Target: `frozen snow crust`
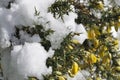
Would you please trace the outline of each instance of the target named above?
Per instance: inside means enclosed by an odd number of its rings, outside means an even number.
[[[24,78],[27,78],[29,76],[36,76],[38,79],[43,80],[42,75],[45,74],[43,75],[48,74],[50,74],[52,71],[51,67],[49,68],[46,67],[46,60],[51,54],[50,52],[46,52],[46,50],[38,43],[25,43],[25,45],[24,46],[20,45],[19,46],[15,46],[11,52],[11,58],[9,72],[13,74],[9,74],[8,77],[9,80],[24,80]]]

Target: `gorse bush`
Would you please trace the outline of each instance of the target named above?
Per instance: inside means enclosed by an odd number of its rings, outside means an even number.
[[[48,11],[52,13],[55,18],[61,18],[64,22],[63,16],[67,14],[68,16],[69,14],[69,12],[72,11],[76,13],[78,15],[75,21],[77,24],[83,24],[86,30],[88,35],[88,39],[85,40],[82,44],[78,41],[72,38],[77,35],[81,35],[81,33],[76,33],[72,32],[67,35],[64,39],[61,44],[61,46],[59,49],[55,49],[55,53],[53,57],[52,58],[48,58],[46,63],[48,67],[51,66],[52,66],[53,72],[52,70],[52,74],[48,75],[44,75],[44,80],[67,80],[66,75],[67,74],[71,77],[73,77],[79,72],[77,71],[86,70],[91,74],[85,79],[90,80],[100,80],[104,79],[111,80],[119,80],[120,78],[120,60],[119,47],[118,43],[119,43],[118,39],[114,38],[111,31],[112,27],[113,29],[114,27],[117,32],[120,26],[120,8],[117,4],[116,6],[114,0],[106,0],[110,3],[107,5],[106,6],[104,0],[83,0],[85,1],[77,0],[57,0],[49,7]],[[45,46],[49,47],[50,43],[49,44],[49,40],[44,39],[44,36],[47,36],[45,35],[43,35],[43,37],[41,37],[46,44],[42,46],[47,47]],[[45,31],[40,31],[40,33],[45,34],[49,33],[49,30]],[[36,30],[40,30],[39,29],[37,29],[38,24],[37,26],[36,24]],[[70,8],[74,8],[74,11],[73,11],[73,9]],[[50,30],[51,31],[54,33],[54,31]]]

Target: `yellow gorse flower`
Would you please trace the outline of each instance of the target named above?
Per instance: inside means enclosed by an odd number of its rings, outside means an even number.
[[[93,64],[97,62],[97,58],[94,54],[90,53],[92,54],[89,54],[88,58],[88,62],[91,64]]]
[[[113,43],[114,45],[118,45],[119,41],[118,40],[114,40]]]
[[[108,55],[109,60],[110,59],[112,59],[112,56],[110,52]]]
[[[79,67],[77,63],[75,62],[73,62],[72,66],[71,73],[75,75],[79,70]]]
[[[99,77],[97,77],[96,80],[103,80]]]
[[[104,9],[104,5],[102,1],[98,1],[100,2],[97,2],[97,8],[101,10]]]
[[[64,80],[66,79],[62,76],[58,76],[58,80]]]
[[[102,58],[105,56],[105,51],[109,49],[107,47],[103,45],[103,47],[102,45],[98,55]]]
[[[71,50],[75,49],[70,45],[68,45],[68,48]]]
[[[99,54],[100,58],[103,58],[105,56],[105,52],[104,51],[100,51]]]
[[[114,21],[110,21],[110,25],[113,26],[115,25],[115,22]]]
[[[96,49],[99,45],[99,40],[95,39],[94,40],[94,45]]]
[[[102,59],[102,64],[108,69],[110,69],[110,65],[112,57],[111,53],[107,53]]]
[[[88,32],[88,38],[91,39],[95,38],[96,35],[94,30],[92,29],[91,28]]]
[[[114,68],[116,71],[120,71],[120,66],[118,66]]]
[[[102,51],[105,51],[109,49],[105,46],[102,46]]]
[[[75,40],[71,40],[71,42],[75,44],[79,44],[79,41],[74,39]]]
[[[99,63],[101,59],[98,55],[97,60]]]
[[[116,26],[120,27],[120,22],[116,22]]]
[[[120,22],[116,21],[118,22],[115,22],[115,26],[114,27],[117,32],[120,26]]]
[[[118,16],[118,21],[120,18],[120,16]]]
[[[108,26],[107,29],[106,29],[109,34],[111,30],[111,26]]]
[[[105,64],[109,64],[110,63],[110,59],[109,58],[105,56],[102,60],[102,63]]]
[[[101,34],[98,27],[99,26],[93,25],[93,29],[96,35],[94,36],[97,36]]]
[[[72,67],[73,68],[68,71],[70,76],[72,77],[77,74],[80,69],[78,64],[75,62],[73,62]]]

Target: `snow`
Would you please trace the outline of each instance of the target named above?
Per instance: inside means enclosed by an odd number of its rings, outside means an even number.
[[[78,37],[77,35],[73,37],[73,38],[77,40],[82,44],[84,41],[84,40],[88,38],[87,36],[87,32],[82,24],[80,24],[76,26],[76,28],[75,32],[80,33],[80,35]]]
[[[120,6],[120,3],[119,5],[120,1],[120,0],[114,0],[116,4]]]
[[[116,32],[115,28],[113,27],[111,27],[111,32],[113,37],[117,38],[119,36],[116,34],[120,32]]]
[[[11,51],[11,55],[9,55],[10,59],[7,63],[9,62],[8,69],[7,68],[7,73],[6,77],[10,80],[23,80],[29,76],[34,76],[41,80],[43,80],[42,74],[43,75],[50,74],[52,71],[51,67],[47,68],[46,65],[46,60],[47,58],[52,56],[54,53],[54,51],[50,50],[50,52],[46,52],[46,51],[41,44],[37,43],[26,43],[23,45],[14,46],[13,50]]]
[[[0,48],[5,48],[9,46],[10,46],[10,42],[8,41],[9,39],[8,32],[3,28],[1,28],[0,31]]]
[[[69,77],[71,76],[67,75],[67,79],[70,80],[86,80],[86,78],[90,76],[90,73],[88,71],[82,70],[83,71],[79,71],[74,77]]]
[[[7,7],[10,1],[13,1],[11,0],[0,0],[0,7]]]
[[[64,40],[62,39],[71,32],[75,32],[76,26],[74,19],[78,16],[74,13],[70,13],[68,17],[68,15],[64,15],[64,17],[65,21],[63,22],[62,20],[58,20],[54,18],[52,14],[48,14],[47,18],[48,20],[49,22],[50,20],[50,28],[55,31],[52,35],[48,36],[47,39],[51,41],[52,47],[53,48],[55,49],[60,47],[60,43]]]
[[[44,17],[45,17],[47,13],[47,9],[50,5],[51,4],[55,1],[53,0],[48,0],[50,1],[46,0],[45,1],[39,0],[34,1],[32,0],[16,0],[14,4],[13,2],[10,9],[3,8],[5,7],[0,7],[0,29],[2,36],[1,34],[0,39],[4,39],[2,40],[0,40],[0,44],[1,44],[0,46],[5,47],[6,47],[10,46],[9,42],[12,32],[13,34],[15,30],[14,29],[15,26],[20,25],[28,26],[32,26],[33,24],[36,20],[36,16],[34,16],[35,10],[35,8],[39,11],[41,12],[41,16]],[[0,3],[5,4],[10,1],[1,1]],[[4,46],[5,43],[5,45],[9,45],[8,46]],[[3,42],[4,44],[2,44]]]
[[[22,43],[24,43],[24,41],[29,42],[40,42],[41,40],[38,34],[34,34],[31,38],[31,35],[23,31],[20,31],[21,44]]]

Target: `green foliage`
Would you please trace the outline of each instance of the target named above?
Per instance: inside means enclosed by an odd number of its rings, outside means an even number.
[[[68,74],[68,70],[70,70],[72,66],[72,62],[74,61],[79,62],[78,60],[79,60],[82,54],[80,51],[81,50],[80,46],[81,48],[81,44],[80,43],[76,44],[72,42],[72,38],[75,34],[76,36],[76,33],[71,33],[67,36],[66,36],[61,44],[61,47],[60,48],[55,50],[55,53],[53,57],[52,58],[48,58],[47,62],[47,66],[52,66],[53,70],[52,74],[44,77],[48,79],[45,80],[51,80],[52,77],[54,80],[58,80],[59,79],[55,79],[58,78],[58,76],[62,76],[66,74]]]
[[[88,0],[88,2],[87,4],[83,3],[85,2],[81,3],[78,1],[63,0],[67,2],[72,1],[72,5],[75,7],[75,11],[78,15],[78,16],[75,20],[77,24],[83,24],[88,32],[88,39],[87,39],[82,43],[84,44],[76,44],[71,42],[72,40],[73,35],[71,33],[65,38],[61,44],[61,45],[60,49],[55,50],[55,55],[51,59],[49,58],[47,62],[48,67],[49,66],[52,66],[53,70],[53,72],[51,75],[45,77],[49,78],[47,79],[51,78],[56,79],[53,77],[57,77],[58,75],[54,73],[55,72],[57,71],[62,73],[62,76],[66,75],[64,74],[69,74],[69,70],[71,69],[73,60],[74,61],[77,62],[80,68],[84,70],[86,70],[87,69],[90,73],[89,79],[95,80],[99,79],[100,80],[106,78],[104,79],[111,80],[119,80],[120,78],[119,71],[119,67],[120,65],[115,65],[115,63],[119,64],[118,60],[116,60],[118,56],[119,52],[118,45],[118,40],[114,38],[111,34],[111,27],[114,27],[117,32],[120,25],[120,7],[115,5],[112,5],[112,7],[104,6],[104,4],[102,0]],[[58,8],[62,8],[59,5],[54,7],[54,5],[59,4],[63,2],[62,0],[61,1],[56,0],[56,2],[50,7],[51,11],[55,17],[58,15],[62,18],[64,14],[61,15],[59,12],[60,12],[64,13],[65,12]],[[99,13],[102,15],[100,16],[96,16],[95,13]],[[69,7],[63,6],[64,7],[68,8]],[[67,15],[69,13],[68,11]]]
[[[44,28],[42,25],[35,25],[35,27],[31,27],[27,26],[29,27],[24,26],[21,28],[16,27],[16,33],[13,35],[17,38],[20,39],[20,33],[19,33],[21,30],[27,33],[32,37],[34,34],[38,34],[40,36],[41,40],[41,42],[39,43],[43,44],[41,45],[45,47],[44,48],[48,51],[51,46],[51,45],[50,41],[46,39],[46,37],[54,32],[54,31],[50,29],[46,30]]]
[[[40,15],[40,11],[39,13],[38,11],[35,6],[35,14],[34,12],[35,16],[39,16]]]
[[[69,12],[72,11],[71,6],[72,4],[73,3],[68,0],[57,0],[50,6],[52,7],[49,7],[48,11],[54,14],[53,15],[56,19],[57,17],[62,19],[63,21],[63,15],[66,15],[64,14],[69,15]]]

